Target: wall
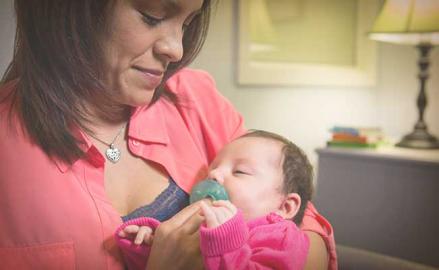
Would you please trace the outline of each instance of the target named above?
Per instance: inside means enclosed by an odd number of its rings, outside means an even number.
[[[221,0],[213,17],[212,24],[207,42],[201,54],[193,66],[207,70],[215,77],[218,87],[235,105],[244,116],[248,127],[266,129],[280,133],[288,137],[302,147],[311,157],[315,161],[314,148],[325,146],[325,141],[329,136],[328,129],[335,124],[363,126],[380,126],[386,134],[397,139],[411,131],[417,118],[416,98],[418,91],[417,66],[417,50],[412,47],[380,43],[378,47],[378,76],[377,86],[370,88],[308,87],[245,87],[237,85],[235,75],[236,67],[236,33],[238,28],[236,17],[236,3],[232,0]],[[439,137],[439,48],[435,48],[431,54],[430,78],[427,85],[428,105],[425,115],[430,131]]]
[[[9,63],[11,59],[13,48],[14,37],[15,31],[15,22],[13,14],[13,0],[4,0],[0,2],[0,78],[2,74],[3,76],[4,71]]]
[[[303,87],[245,87],[237,85],[235,78],[236,55],[235,51],[237,26],[236,21],[236,0],[220,0],[214,15],[208,39],[204,49],[192,67],[205,69],[213,75],[221,92],[230,99],[246,119],[247,127],[265,129],[280,133],[288,137],[302,147],[310,156],[312,160],[317,160],[313,149],[323,146],[329,135],[328,129],[335,124],[366,126],[380,126],[390,136],[398,138],[411,131],[417,118],[416,99],[418,90],[417,71],[417,51],[409,46],[401,46],[386,44],[379,44],[378,81],[376,87],[367,88]],[[431,77],[426,85],[429,102],[425,116],[431,132],[439,136],[439,47],[431,53],[432,66],[430,70]],[[12,12],[12,0],[0,2],[0,74],[4,71],[11,57],[14,32],[14,22]]]

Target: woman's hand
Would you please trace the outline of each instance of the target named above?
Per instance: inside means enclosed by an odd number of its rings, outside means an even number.
[[[146,270],[166,270],[170,269],[181,270],[191,269],[194,270],[203,269],[203,264],[199,244],[199,228],[204,219],[200,214],[200,201],[190,205],[179,212],[172,218],[159,225],[155,231],[154,238]]]

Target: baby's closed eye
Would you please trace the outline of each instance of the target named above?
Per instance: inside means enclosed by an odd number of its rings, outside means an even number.
[[[252,169],[251,167],[247,166],[239,165],[241,166],[236,166],[233,171],[234,174],[237,175],[252,175],[253,170]]]

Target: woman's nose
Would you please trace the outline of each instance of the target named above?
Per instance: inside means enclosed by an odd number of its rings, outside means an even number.
[[[181,60],[183,56],[183,46],[182,42],[183,36],[183,31],[174,30],[170,31],[163,35],[163,37],[156,41],[154,48],[154,53],[167,62],[177,62]]]

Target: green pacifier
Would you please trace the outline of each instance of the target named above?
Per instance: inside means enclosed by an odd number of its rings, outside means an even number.
[[[211,179],[207,179],[200,182],[196,185],[193,188],[190,195],[190,202],[191,204],[202,199],[206,198],[210,198],[214,200],[229,200],[228,194],[227,193],[223,186],[216,181]]]

